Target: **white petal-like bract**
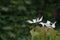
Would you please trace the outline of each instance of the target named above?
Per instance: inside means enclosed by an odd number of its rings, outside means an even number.
[[[37,18],[37,22],[40,22],[39,19],[40,18]]]
[[[40,21],[38,22],[42,21],[43,17],[43,15],[38,21]]]
[[[52,28],[56,28],[55,27],[56,22],[55,21],[52,25]]]
[[[38,24],[41,24],[44,28],[45,23],[41,22]]]
[[[47,24],[50,24],[51,23],[48,19],[47,22]]]
[[[37,22],[36,19],[33,19],[33,23],[36,23]]]
[[[51,23],[48,19],[45,25],[47,25],[45,26],[51,28]]]
[[[33,21],[27,20],[28,23],[33,23]]]

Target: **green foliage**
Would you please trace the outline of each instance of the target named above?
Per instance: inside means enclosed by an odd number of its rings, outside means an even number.
[[[49,38],[51,40],[56,40],[56,30],[55,30],[51,28],[50,27],[49,32],[50,33]]]
[[[38,26],[34,28],[30,31],[32,37],[31,40],[39,40],[40,38],[39,39],[40,31],[41,30],[39,26]]]
[[[49,29],[47,32],[46,29],[42,27],[40,28],[41,27],[37,27],[33,28],[30,32],[31,32],[32,40],[56,40],[56,31],[54,29],[50,28]],[[38,29],[39,29],[39,30],[38,31]]]

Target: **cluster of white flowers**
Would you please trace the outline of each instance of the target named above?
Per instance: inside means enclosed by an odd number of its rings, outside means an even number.
[[[38,23],[42,25],[44,27],[45,26],[51,28],[55,28],[56,21],[53,23],[50,21],[48,19],[46,23],[42,22],[43,16],[39,19],[40,18],[34,19],[31,21],[32,20],[27,20],[27,22],[32,24],[33,23]]]
[[[34,19],[31,21],[32,20],[27,20],[28,23],[34,23],[41,22],[43,18],[43,16],[39,19],[40,18]]]

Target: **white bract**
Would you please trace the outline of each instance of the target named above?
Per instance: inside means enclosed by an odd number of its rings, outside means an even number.
[[[34,23],[41,22],[43,18],[43,15],[39,20],[39,18],[31,20],[33,21],[27,20],[28,23]]]
[[[36,23],[36,19],[33,19],[33,23]]]
[[[33,21],[29,20],[26,21],[29,23],[36,23],[36,19],[31,20]]]
[[[51,28],[51,23],[48,19],[45,25],[47,25],[45,26]]]
[[[37,22],[41,22],[43,18],[43,15],[40,19],[38,18],[37,17]]]
[[[28,23],[33,23],[33,21],[27,20]]]
[[[55,22],[51,25],[52,28],[56,28],[55,27],[56,22]]]
[[[55,26],[56,22],[52,23],[49,21],[47,21],[47,23],[45,25],[50,28],[55,28]],[[51,26],[51,24],[52,24],[52,25]]]
[[[44,28],[45,23],[41,22],[38,24],[41,24]]]
[[[50,26],[51,23],[48,19],[46,24],[49,24]]]

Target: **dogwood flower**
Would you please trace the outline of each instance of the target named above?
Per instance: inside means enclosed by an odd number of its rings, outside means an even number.
[[[31,20],[33,21],[27,20],[28,23],[37,23],[42,21],[43,17],[43,15],[39,20],[39,18]]]
[[[47,23],[45,25],[50,28],[55,28],[55,26],[56,22],[52,23],[51,22],[47,20]],[[52,25],[51,26],[51,24],[52,24]]]

